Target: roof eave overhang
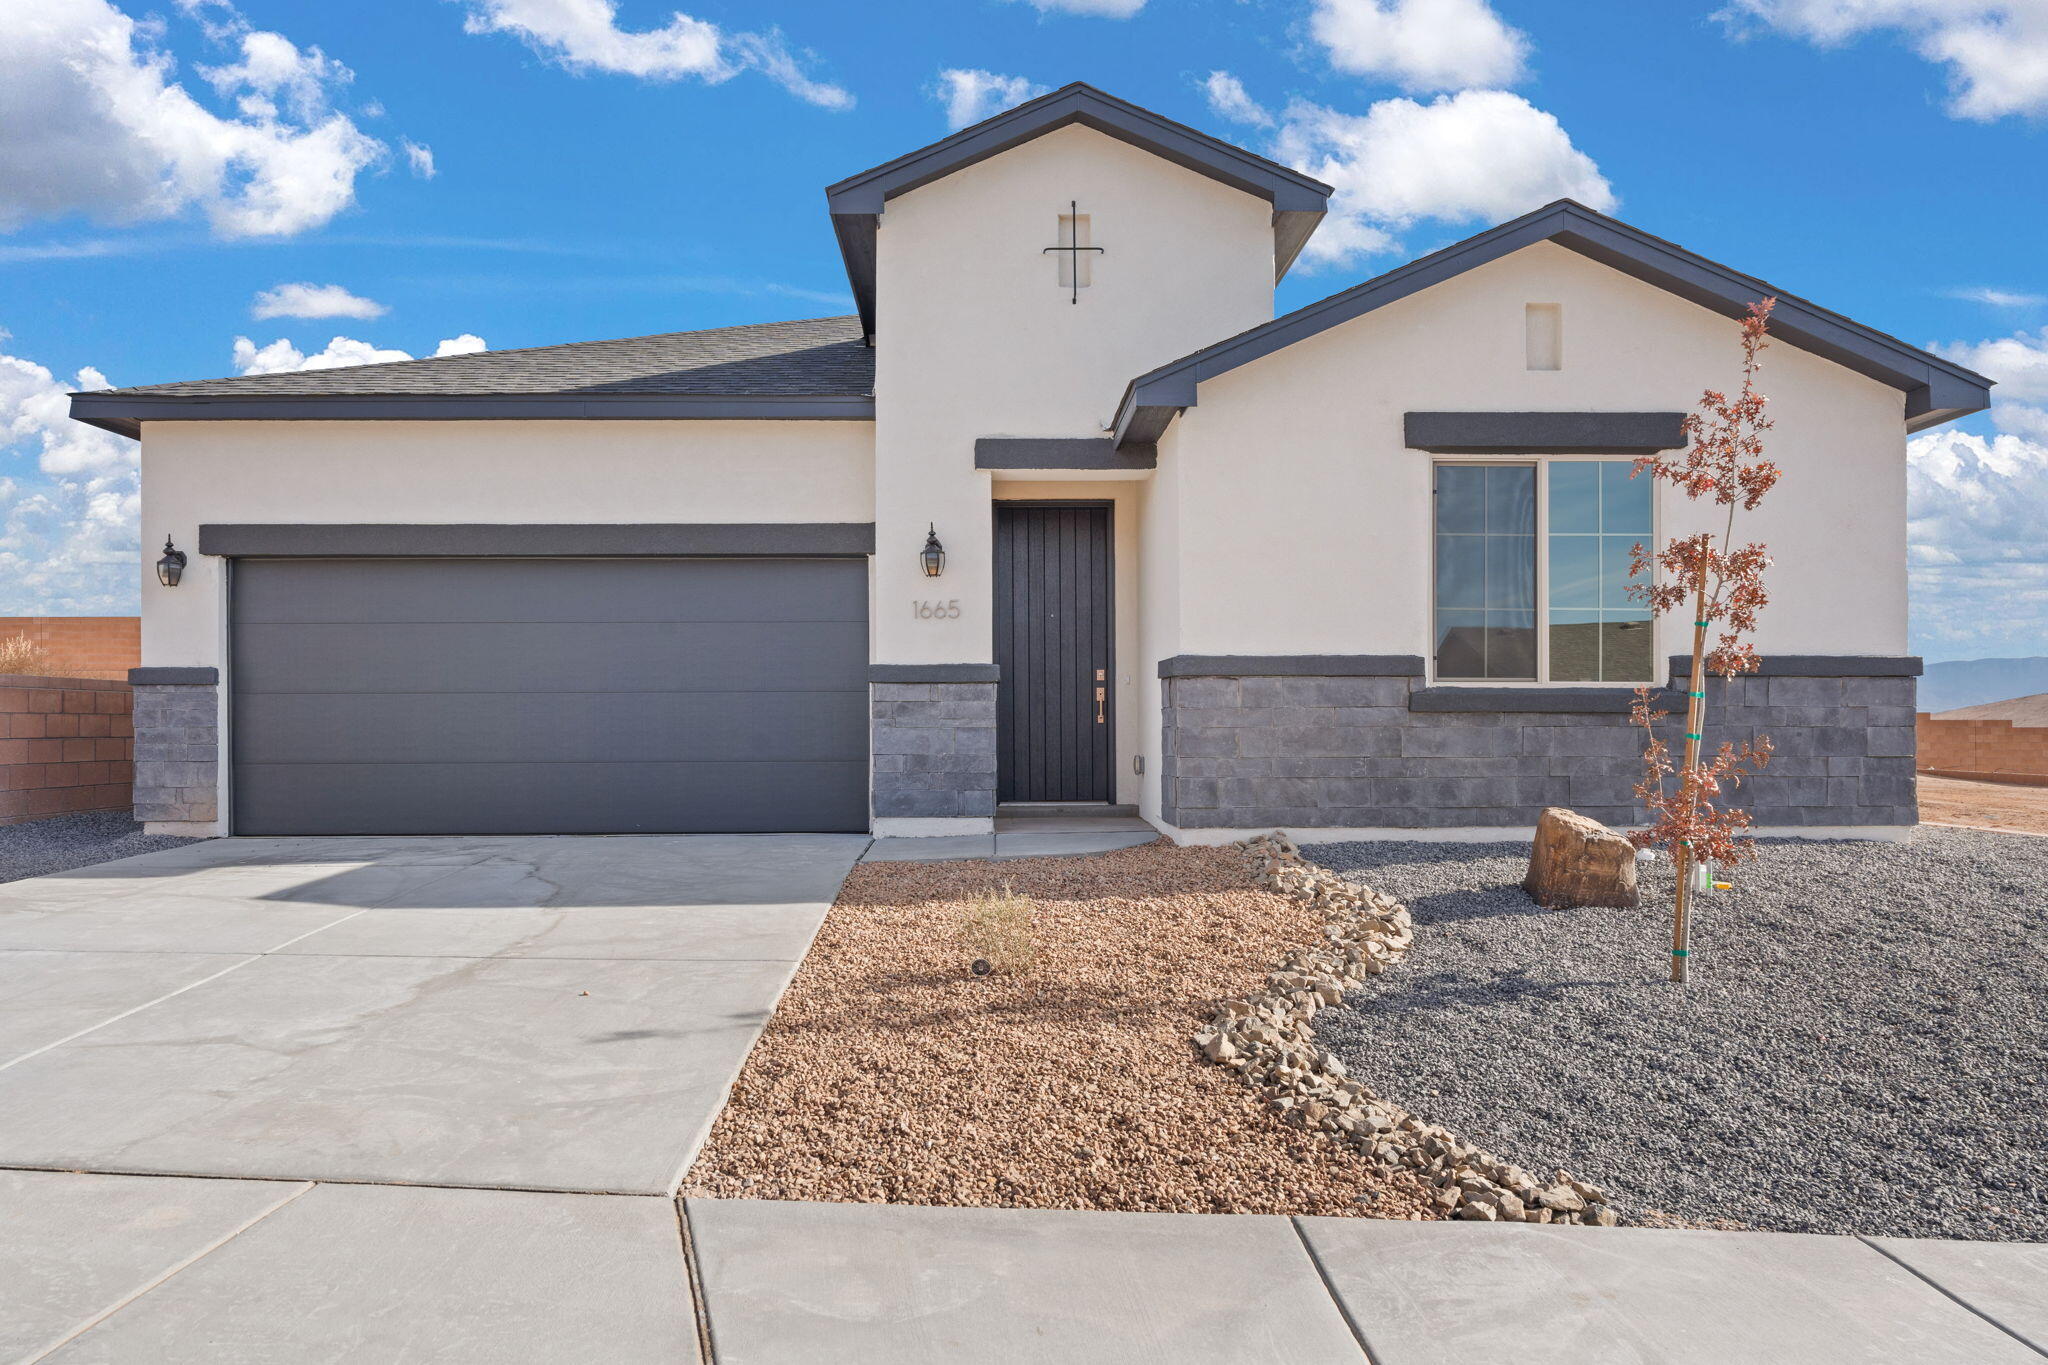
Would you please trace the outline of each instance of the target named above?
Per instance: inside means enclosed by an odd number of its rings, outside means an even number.
[[[869,396],[807,395],[658,395],[622,394],[379,395],[253,395],[249,396],[80,393],[71,395],[71,418],[137,440],[143,423],[152,421],[319,420],[817,420],[872,421],[875,401]]]
[[[1200,381],[1230,370],[1535,243],[1548,240],[1723,315],[1741,318],[1752,301],[1775,296],[1772,337],[1903,391],[1907,430],[1916,431],[1988,408],[1992,380],[1573,202],[1552,204],[1140,376],[1128,386],[1113,426],[1119,441],[1156,442],[1177,412],[1196,405]]]
[[[1264,200],[1272,204],[1276,281],[1284,275],[1326,212],[1333,187],[1092,88],[1074,84],[1004,112],[942,140],[827,187],[826,197],[864,330],[871,337],[875,328],[875,250],[880,218],[888,200],[1063,127],[1085,126]]]

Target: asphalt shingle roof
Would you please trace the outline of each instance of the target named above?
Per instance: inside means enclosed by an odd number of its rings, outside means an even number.
[[[335,368],[139,386],[98,393],[162,397],[298,397],[528,395],[869,396],[873,390],[874,360],[856,316],[842,316]]]

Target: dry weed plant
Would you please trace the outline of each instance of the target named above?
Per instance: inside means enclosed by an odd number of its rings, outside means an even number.
[[[975,974],[1026,975],[1037,958],[1037,946],[1032,934],[1032,917],[1037,905],[1030,897],[1017,895],[1012,884],[1006,882],[1000,890],[992,888],[962,903],[958,936],[964,949],[973,956]]]
[[[48,675],[51,666],[48,654],[24,634],[0,639],[0,675]]]

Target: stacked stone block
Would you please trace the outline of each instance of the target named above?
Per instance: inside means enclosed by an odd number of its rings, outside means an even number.
[[[996,799],[996,684],[992,682],[877,682],[871,685],[871,716],[873,751],[873,813],[878,818],[994,818]]]
[[[211,823],[217,820],[220,762],[218,681],[163,681],[168,676],[212,677],[212,669],[172,670],[137,669],[134,673],[134,808],[136,819],[147,822]]]
[[[1516,698],[1480,709],[1432,710],[1445,693],[1412,676],[1262,676],[1248,672],[1229,676],[1165,677],[1162,815],[1180,828],[1366,827],[1370,828],[1533,827],[1544,806],[1565,806],[1613,826],[1642,821],[1632,788],[1641,779],[1642,736],[1622,710],[1552,710],[1536,689],[1513,689]],[[1915,821],[1913,676],[1762,676],[1709,682],[1707,747],[1769,735],[1776,753],[1764,773],[1735,794],[1761,824],[1774,826],[1909,825]],[[1657,707],[1674,713],[1661,730],[1675,750],[1681,742],[1684,691],[1674,686],[1658,693]]]

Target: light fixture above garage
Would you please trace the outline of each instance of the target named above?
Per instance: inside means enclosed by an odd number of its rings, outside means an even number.
[[[943,570],[945,559],[945,552],[935,532],[935,524],[930,524],[928,531],[928,536],[921,553],[921,560],[924,574],[929,577],[938,578]]]
[[[183,571],[187,563],[187,555],[173,546],[171,538],[167,535],[163,556],[157,561],[156,570],[159,581],[164,587],[176,587],[180,583]]]

